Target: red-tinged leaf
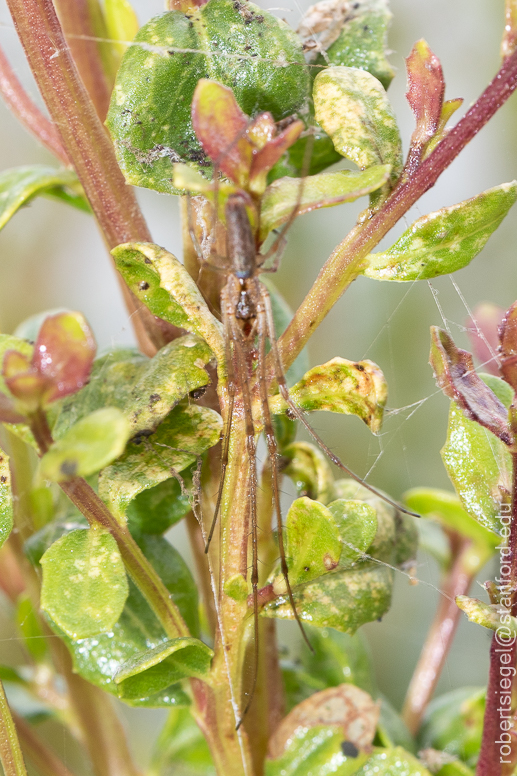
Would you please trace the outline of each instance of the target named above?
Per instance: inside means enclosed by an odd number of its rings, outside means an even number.
[[[255,147],[256,149],[260,149],[274,137],[276,126],[273,116],[270,112],[265,112],[260,114],[250,123],[246,132],[247,136]]]
[[[68,312],[50,316],[43,322],[35,345],[32,366],[47,382],[49,387],[45,393],[45,402],[51,402],[75,392],[81,388],[88,380],[96,350],[95,340],[88,324],[81,314]]]
[[[499,369],[497,361],[497,356],[499,345],[499,338],[498,329],[504,317],[504,309],[490,303],[482,303],[473,310],[473,317],[468,319],[466,323],[469,338],[473,354],[485,371],[499,377]]]
[[[434,371],[438,385],[447,396],[456,402],[466,417],[478,423],[492,432],[507,445],[513,444],[513,437],[509,426],[507,410],[501,402],[475,372],[471,354],[456,347],[451,337],[444,331],[436,327],[431,327],[431,344],[430,363]]]
[[[16,410],[13,403],[8,396],[0,392],[0,422],[5,423],[12,423],[14,424],[27,422],[27,418]]]
[[[510,308],[502,320],[499,330],[501,361],[500,371],[503,379],[517,392],[517,301]]]
[[[298,120],[292,123],[278,135],[269,141],[262,149],[255,153],[252,163],[250,173],[250,189],[261,194],[265,191],[267,174],[287,150],[299,137],[304,128],[304,123]]]
[[[422,39],[416,43],[406,61],[408,80],[408,90],[406,96],[416,120],[416,128],[412,136],[411,145],[422,148],[434,134],[438,128],[441,116],[445,85],[443,74],[440,62],[428,47],[426,41]]]
[[[7,350],[4,356],[3,365],[3,375],[6,380],[14,378],[29,371],[31,367],[31,363],[27,357],[18,351],[12,350]]]
[[[194,93],[192,105],[192,120],[195,133],[204,150],[225,175],[240,186],[244,186],[247,180],[252,159],[253,148],[246,135],[246,129],[248,125],[248,118],[241,110],[235,99],[232,90],[216,82],[202,78],[198,83]]]

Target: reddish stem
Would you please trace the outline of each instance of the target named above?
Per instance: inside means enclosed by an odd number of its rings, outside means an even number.
[[[490,655],[489,678],[487,691],[483,733],[480,755],[475,776],[500,776],[503,763],[510,761],[513,737],[506,728],[509,720],[513,720],[512,705],[512,679],[507,676],[514,669],[516,662],[516,638],[505,632],[504,626],[499,626],[492,640]],[[512,603],[510,614],[515,617],[517,613],[517,452],[512,452],[512,493],[510,535],[508,543],[509,557],[503,555],[498,582],[498,590],[503,599],[509,597]],[[513,430],[515,434],[515,422]]]
[[[110,99],[110,91],[99,53],[98,45],[96,41],[92,24],[88,0],[55,0],[55,6],[70,51],[83,83],[100,119],[104,121],[108,110]]]
[[[5,103],[23,125],[67,167],[70,162],[54,124],[48,120],[30,99],[14,72],[2,49],[0,47],[0,91]]]
[[[10,11],[32,71],[67,154],[71,160],[91,205],[107,244],[110,249],[121,243],[150,241],[151,237],[132,188],[128,186],[118,166],[113,147],[82,82],[67,45],[51,0],[8,0]],[[121,283],[127,307],[134,314],[132,321],[142,349],[150,354],[168,341],[154,317],[129,291],[125,283]]]
[[[278,343],[283,365],[285,369],[291,365],[317,327],[350,284],[360,272],[363,260],[368,254],[428,189],[434,185],[441,174],[511,95],[517,86],[517,52],[514,52],[504,63],[494,79],[467,113],[414,172],[410,178],[395,189],[383,207],[369,221],[357,225],[333,252],[321,270],[314,284]]]
[[[470,545],[470,541],[464,541],[458,554],[448,574],[443,587],[443,594],[410,684],[404,705],[402,716],[411,734],[415,736],[419,729],[424,712],[434,692],[449,651],[462,612],[455,602],[456,595],[467,595],[475,574],[467,573],[465,561]]]

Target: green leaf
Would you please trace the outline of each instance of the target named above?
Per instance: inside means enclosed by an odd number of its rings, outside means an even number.
[[[351,566],[364,555],[374,540],[376,535],[378,526],[376,512],[373,506],[359,500],[348,500],[341,499],[331,502],[328,507],[338,527],[340,539],[343,546],[340,561],[341,566]]]
[[[507,502],[511,488],[511,457],[506,445],[476,422],[468,420],[455,402],[451,402],[446,443],[441,452],[443,461],[465,511],[487,529],[497,534],[501,533],[501,524],[500,520],[502,504]],[[513,392],[508,385],[499,379],[489,375],[482,375],[483,379],[505,405]]]
[[[323,628],[319,629],[309,628],[308,635],[313,651],[311,652],[305,644],[302,649],[302,665],[311,678],[320,680],[322,686],[317,689],[334,686],[344,683],[351,683],[367,692],[372,696],[376,695],[373,666],[367,642],[359,633],[352,635],[341,633],[331,628]]]
[[[338,727],[330,727],[318,726],[310,728],[301,728],[293,738],[288,748],[278,759],[266,759],[265,776],[306,776],[310,774],[331,773],[337,776],[352,776],[362,764],[368,760],[368,754],[362,753],[355,757],[347,757],[342,751],[343,733]]]
[[[252,4],[239,5],[230,0],[213,0],[201,7],[191,9],[188,14],[173,10],[154,18],[141,28],[124,57],[118,74],[109,112],[107,124],[113,137],[119,162],[128,182],[168,193],[179,193],[172,184],[172,164],[183,161],[203,170],[210,165],[193,131],[190,111],[194,90],[200,78],[209,78],[232,88],[240,108],[249,116],[270,110],[275,120],[280,120],[301,109],[309,95],[309,78],[300,41],[294,32],[284,22]],[[279,60],[287,64],[278,68]]]
[[[108,632],[95,637],[72,640],[51,622],[53,629],[63,637],[72,654],[75,669],[83,678],[117,696],[118,692],[113,676],[121,665],[146,650],[167,642],[167,637],[156,617],[135,585],[129,579],[129,595],[120,618]],[[187,566],[178,552],[164,538],[155,536],[139,536],[138,542],[142,550],[162,579],[193,635],[197,635],[199,631],[197,588]],[[127,702],[131,705],[147,705],[151,707],[187,705],[191,702],[178,684],[145,699],[134,699]]]
[[[205,678],[210,668],[210,664],[214,653],[207,645],[197,639],[190,637],[185,637],[167,641],[166,643],[135,656],[120,667],[114,677],[121,698],[138,699],[153,695],[165,689],[179,680],[191,676],[199,678]]]
[[[113,464],[102,471],[99,481],[99,494],[116,516],[122,518],[125,514],[129,504],[138,494],[179,473],[196,461],[199,455],[219,441],[222,427],[222,419],[216,412],[208,408],[181,404],[172,411],[151,436],[146,436],[145,441],[138,439],[128,445],[124,454]]]
[[[117,246],[112,252],[117,267],[133,292],[154,314],[178,327],[186,329],[203,338],[211,348],[220,363],[225,363],[224,352],[224,344],[221,325],[210,312],[202,296],[192,278],[182,264],[169,252],[151,243],[129,243]]]
[[[293,593],[297,612],[301,620],[317,627],[331,627],[340,631],[353,634],[362,625],[382,617],[390,607],[393,582],[393,571],[385,566],[373,563],[362,563],[353,569],[338,570],[328,573],[314,581],[294,589]],[[282,595],[264,607],[263,612],[264,616],[282,619],[294,619],[288,596]]]
[[[0,447],[0,548],[9,536],[13,527],[13,499],[11,487],[11,476],[8,456],[7,456]]]
[[[41,607],[61,629],[71,637],[77,639],[104,633],[112,628],[121,615],[128,593],[127,580],[123,562],[114,538],[109,533],[91,528],[87,530],[77,530],[62,537],[49,548],[41,559],[43,574],[41,597]]]
[[[468,687],[463,687],[440,696],[431,701],[427,708],[419,737],[419,747],[424,748],[431,748],[445,751],[449,754],[457,757],[471,767],[475,767],[480,750],[485,704],[485,690]]]
[[[375,511],[377,522],[377,531],[373,542],[367,551],[369,556],[393,565],[401,565],[415,558],[418,545],[418,533],[415,523],[415,519],[398,511],[392,506],[369,491],[353,479],[341,479],[334,482],[335,492],[339,499],[351,500],[359,500],[371,505]]]
[[[392,749],[376,751],[360,769],[356,771],[356,776],[431,776],[430,771],[423,765],[421,761],[400,747],[396,747]]]
[[[389,165],[376,165],[362,172],[343,170],[335,172],[322,173],[304,178],[283,177],[275,181],[268,186],[261,201],[260,224],[260,242],[264,240],[271,231],[287,221],[297,205],[297,215],[355,200],[378,189],[387,182],[391,169]]]
[[[116,351],[96,360],[89,383],[71,398],[57,403],[51,416],[53,437],[59,440],[73,424],[101,407],[112,406],[122,411],[131,426],[131,437],[154,430],[176,404],[192,391],[207,384],[209,380],[207,373],[203,367],[213,356],[206,344],[194,336],[188,335],[177,339],[163,347],[151,360],[134,351],[124,350]]]
[[[517,636],[517,618],[511,616],[504,600],[496,604],[488,604],[477,599],[469,597],[465,595],[460,595],[455,598],[457,606],[467,615],[469,621],[494,631],[499,630],[500,639],[511,638],[515,639]],[[507,598],[508,603],[511,605],[509,598]]]
[[[106,27],[107,37],[114,41],[121,41],[112,45],[121,56],[127,48],[127,43],[133,39],[137,33],[139,28],[138,20],[134,10],[128,0],[104,0],[104,15]]]
[[[437,772],[437,776],[475,776],[473,771],[466,766],[465,764],[458,760],[448,763],[441,767],[439,771]]]
[[[302,379],[290,389],[290,397],[296,405],[306,411],[323,410],[333,412],[358,415],[375,434],[379,430],[387,397],[387,385],[382,373],[377,365],[370,361],[353,362],[337,357],[327,363],[314,367],[307,372]],[[271,401],[271,412],[287,411],[287,406],[281,397],[274,397]]]
[[[337,566],[341,555],[342,548],[337,526],[330,511],[321,503],[305,498],[299,498],[293,502],[287,514],[286,523],[286,553],[289,572],[289,581],[293,587],[310,581],[329,572]]]
[[[394,76],[394,71],[386,56],[387,50],[387,31],[391,21],[392,15],[385,0],[363,0],[347,8],[344,24],[337,39],[326,50],[326,57],[321,56],[316,60],[316,64],[321,65],[347,66],[366,70],[378,79],[387,90]]]
[[[0,173],[0,230],[11,219],[18,209],[27,204],[33,197],[44,194],[63,194],[65,189],[73,189],[68,199],[69,203],[89,211],[89,207],[83,196],[78,193],[78,179],[75,173],[69,170],[54,168],[42,165],[34,165],[10,169]]]
[[[172,709],[169,714],[155,744],[151,762],[151,772],[156,773],[166,773],[167,766],[175,771],[183,768],[187,771],[191,770],[198,776],[215,776],[215,771],[209,749],[205,739],[188,709]]]
[[[393,111],[383,86],[376,78],[364,70],[351,67],[330,67],[317,74],[314,85],[314,102],[316,119],[331,138],[337,151],[343,156],[355,163],[362,169],[381,164],[391,164],[390,185],[395,183],[402,169],[402,153],[400,136]]]
[[[18,598],[16,612],[16,620],[18,629],[21,634],[25,647],[33,659],[37,662],[42,662],[48,655],[48,644],[47,640],[48,636],[43,632],[40,621],[36,615],[30,599],[28,595],[23,594]]]
[[[335,499],[334,482],[331,468],[326,457],[314,444],[303,442],[296,442],[287,446],[281,453],[285,463],[281,471],[292,479],[300,496],[306,496],[311,499],[326,504]]]
[[[189,493],[182,491],[182,485],[177,478],[172,477],[151,488],[140,493],[131,501],[127,510],[128,527],[133,536],[144,533],[154,535],[162,534],[184,517],[191,508]]]
[[[444,528],[458,532],[462,536],[470,538],[476,546],[480,555],[479,562],[482,566],[494,552],[496,547],[500,540],[498,536],[471,517],[462,507],[459,499],[456,495],[446,491],[434,488],[414,488],[404,494],[404,500],[409,508],[417,512],[422,516],[436,519]]]
[[[379,280],[388,280],[400,282],[427,279],[454,272],[468,265],[484,246],[490,236],[501,223],[517,198],[517,181],[494,187],[477,196],[450,207],[441,209],[418,219],[387,251],[369,255],[368,265],[363,272],[365,276]]]
[[[415,742],[402,719],[385,697],[381,696],[381,706],[379,720],[377,727],[377,732],[375,741],[381,741],[380,745],[389,748],[396,746],[402,746],[405,750],[414,754],[417,748]]]
[[[40,479],[61,482],[77,476],[85,477],[102,469],[122,454],[130,435],[129,423],[121,411],[111,406],[96,411],[77,422],[55,443],[50,448],[40,461],[39,474]]]

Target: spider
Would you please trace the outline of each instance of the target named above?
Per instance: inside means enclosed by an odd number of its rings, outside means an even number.
[[[276,271],[285,243],[285,234],[295,219],[299,204],[295,208],[268,252],[264,254],[257,250],[255,238],[248,213],[251,198],[244,192],[237,191],[229,195],[225,204],[226,236],[226,256],[222,257],[213,251],[211,244],[208,259],[204,253],[192,225],[191,200],[187,199],[187,210],[191,240],[201,261],[227,276],[221,291],[220,302],[225,341],[228,376],[228,408],[221,455],[221,475],[215,509],[205,548],[207,553],[214,533],[220,509],[229,457],[230,443],[237,396],[242,405],[244,415],[249,483],[248,504],[252,553],[251,576],[255,644],[258,645],[259,624],[257,498],[256,438],[260,430],[253,415],[253,385],[257,384],[261,410],[261,426],[263,430],[270,462],[273,505],[276,518],[281,571],[294,617],[308,646],[312,649],[297,610],[290,582],[282,529],[277,445],[269,402],[269,386],[266,368],[266,346],[268,341],[274,365],[274,379],[293,419],[299,420],[333,463],[376,495],[398,509],[408,511],[363,481],[349,469],[331,451],[307,421],[303,413],[291,399],[276,341],[271,300],[267,289],[260,279],[260,273]],[[253,681],[247,702],[241,714],[237,727],[241,724],[251,704],[258,673],[258,648],[255,648]],[[217,190],[215,190],[214,213],[217,213]],[[303,181],[302,177],[298,199],[301,200]],[[272,266],[265,267],[265,263],[273,257]]]

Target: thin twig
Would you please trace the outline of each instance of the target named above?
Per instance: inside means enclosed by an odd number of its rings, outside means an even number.
[[[467,113],[436,147],[426,160],[420,165],[409,180],[395,190],[382,208],[371,219],[357,225],[335,249],[324,265],[310,291],[301,304],[283,335],[279,338],[278,345],[284,369],[288,368],[294,361],[316,329],[352,281],[356,279],[362,268],[364,259],[399,220],[438,179],[442,173],[506,101],[517,87],[517,51],[504,62],[494,79]],[[269,374],[274,375],[273,365],[271,356]]]
[[[32,101],[15,74],[4,52],[0,46],[0,92],[6,104],[20,122],[52,153],[66,166],[70,165],[70,161],[64,149],[57,131],[53,123],[47,119]]]
[[[128,186],[118,166],[113,147],[80,78],[66,42],[51,0],[8,0],[10,11],[31,68],[52,120],[58,131],[67,154],[72,162],[109,248],[125,242],[148,242],[151,237],[132,188]],[[161,326],[147,308],[130,293],[125,283],[120,283],[128,309],[132,314],[132,321],[141,349],[151,355],[168,341]]]
[[[441,597],[439,605],[408,689],[402,716],[411,734],[415,736],[418,731],[426,708],[433,694],[453,641],[454,635],[462,613],[455,601],[456,596],[467,594],[477,572],[467,571],[468,565],[465,561],[470,553],[471,542],[465,539],[441,587],[445,595]]]

